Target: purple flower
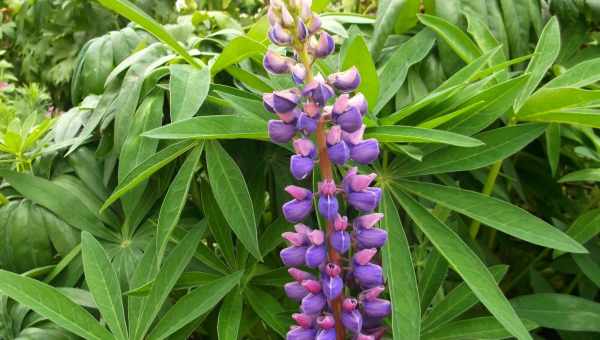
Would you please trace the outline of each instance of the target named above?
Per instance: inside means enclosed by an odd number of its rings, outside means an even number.
[[[350,99],[349,98],[348,104],[353,107],[356,107],[362,115],[366,115],[368,108],[368,103],[366,99],[362,93],[357,93],[357,94]]]
[[[335,48],[335,44],[332,37],[326,32],[322,31],[319,36],[318,41],[313,45],[311,50],[313,55],[318,58],[322,58],[326,57],[333,52]]]
[[[321,293],[311,293],[304,297],[301,303],[301,309],[303,313],[310,314],[319,314],[323,309],[326,306],[327,302],[325,295]]]
[[[366,315],[370,317],[383,318],[391,314],[391,305],[389,301],[382,299],[374,299],[372,300],[366,300],[362,302],[363,310]]]
[[[316,15],[312,15],[308,22],[308,29],[311,35],[317,32],[321,27],[321,22],[320,17]]]
[[[351,159],[361,164],[370,164],[378,158],[380,152],[379,147],[378,141],[374,139],[368,139],[353,146],[350,151],[350,155]]]
[[[288,124],[280,120],[270,120],[268,123],[268,129],[269,135],[272,141],[276,143],[287,143],[293,138],[296,133],[296,128],[293,124]]]
[[[340,276],[341,268],[333,263],[329,263],[326,267],[326,273],[323,277],[322,282],[322,289],[325,296],[331,301],[340,296],[343,290],[344,284],[343,280]]]
[[[354,333],[358,333],[362,329],[363,319],[361,313],[357,310],[354,310],[350,311],[343,311],[342,316],[342,322],[345,328],[349,330]]]
[[[357,244],[360,249],[371,248],[378,248],[382,247],[385,243],[387,239],[387,233],[385,230],[377,228],[356,228],[354,233]]]
[[[280,25],[281,24],[275,23],[277,24],[273,25],[271,29],[269,30],[268,35],[271,41],[275,44],[281,46],[285,46],[291,43],[292,39],[292,37],[289,32]]]
[[[296,84],[302,84],[304,81],[307,73],[306,69],[304,65],[300,63],[297,63],[290,68],[292,74],[292,78]]]
[[[312,158],[299,155],[295,155],[291,157],[290,164],[290,170],[292,174],[296,179],[301,180],[307,177],[311,173],[314,166],[314,162]]]
[[[316,340],[336,340],[335,325],[335,321],[334,317],[330,314],[326,314],[317,318],[317,324],[321,331],[318,332]]]
[[[314,340],[316,335],[316,330],[315,330],[311,328],[304,328],[296,326],[293,326],[287,334],[286,336],[286,340]]]
[[[344,141],[340,141],[339,143],[332,145],[327,148],[327,151],[329,158],[334,164],[341,165],[345,164],[350,158],[350,149]]]
[[[355,228],[366,228],[366,229],[374,227],[384,216],[382,213],[373,213],[371,214],[363,215],[358,217],[354,219],[353,224]]]
[[[333,85],[337,90],[344,92],[350,92],[356,89],[359,85],[361,81],[360,75],[356,67],[352,66],[351,68],[345,71],[331,74],[328,78],[329,83]]]
[[[310,273],[292,267],[288,269],[288,273],[289,273],[291,277],[299,283],[300,283],[306,280],[314,280],[314,276]]]
[[[302,95],[309,97],[316,103],[320,106],[324,106],[329,99],[334,96],[334,92],[332,88],[325,81],[321,75],[317,75],[312,81],[305,86],[302,92]]]
[[[300,313],[295,313],[291,315],[293,316],[292,317],[300,327],[307,328],[311,328],[315,325],[316,317],[313,315],[306,314]]]
[[[362,125],[362,116],[358,109],[354,107],[350,106],[348,109],[341,114],[336,117],[336,123],[340,125],[343,131],[348,132],[354,132],[360,129]]]
[[[362,191],[349,193],[347,197],[349,204],[356,209],[360,211],[367,212],[372,211],[376,208],[379,203],[381,196],[381,188],[368,188]]]
[[[336,197],[333,195],[328,195],[320,194],[318,204],[319,211],[327,220],[331,220],[337,216],[339,207],[339,204]]]
[[[319,331],[315,340],[336,340],[336,332],[334,328],[330,328],[332,329],[323,329]]]
[[[297,37],[300,42],[304,42],[305,41],[309,34],[308,28],[306,26],[302,20],[298,20],[297,27]]]
[[[355,265],[353,274],[355,278],[363,288],[370,288],[384,284],[383,273],[381,266],[372,263],[368,263],[365,265]]]
[[[305,264],[305,256],[307,252],[307,247],[303,246],[291,246],[284,249],[280,252],[280,256],[282,261],[284,265],[289,267],[292,266],[300,266]]]
[[[296,128],[306,135],[310,135],[312,133],[317,129],[318,121],[316,118],[313,118],[306,114],[307,113],[302,112],[299,116],[296,124]]]
[[[286,191],[292,195],[294,199],[290,201],[285,203],[282,208],[283,213],[285,217],[289,222],[296,223],[301,221],[305,218],[311,213],[312,209],[312,194],[309,190],[302,188],[293,186],[286,187]]]
[[[288,73],[290,70],[290,66],[293,61],[290,59],[282,56],[272,51],[268,51],[265,55],[263,61],[263,65],[265,69],[271,73],[275,74],[279,74]]]
[[[289,298],[297,301],[301,301],[305,296],[309,294],[308,290],[302,286],[299,282],[294,281],[294,282],[287,283],[284,285],[284,289],[286,293],[286,294]]]
[[[277,91],[273,92],[272,101],[272,109],[276,112],[285,113],[293,110],[299,102],[301,97],[298,89],[293,88],[288,90]],[[264,102],[264,95],[263,100]]]
[[[351,244],[351,238],[349,233],[345,231],[336,231],[330,234],[330,241],[331,245],[337,252],[341,254],[345,254],[350,248]]]

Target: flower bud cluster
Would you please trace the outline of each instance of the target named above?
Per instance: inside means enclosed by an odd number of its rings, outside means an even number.
[[[377,249],[383,246],[387,238],[386,230],[375,227],[384,215],[375,212],[381,197],[381,189],[372,186],[376,174],[360,175],[356,167],[350,167],[339,185],[328,175],[318,185],[318,194],[300,186],[290,185],[285,189],[293,198],[281,207],[286,220],[295,224],[294,230],[281,235],[290,245],[279,253],[293,280],[284,287],[286,294],[300,304],[300,312],[292,316],[296,323],[288,333],[287,340],[315,339],[320,340],[340,339],[341,334],[335,334],[341,329],[360,340],[379,339],[384,335],[383,319],[391,313],[390,302],[378,296],[385,290],[383,271],[377,260]],[[263,94],[264,107],[280,119],[269,121],[268,128],[271,140],[276,143],[292,143],[294,154],[290,160],[290,170],[295,179],[302,180],[308,178],[319,158],[342,167],[350,162],[368,165],[379,157],[379,144],[375,139],[363,139],[365,129],[363,118],[369,108],[363,94],[355,92],[362,80],[356,67],[327,76],[312,76],[312,65],[315,59],[325,57],[334,51],[335,45],[331,36],[320,28],[321,22],[318,16],[310,10],[311,0],[272,0],[268,12],[270,26],[269,37],[274,44],[290,48],[293,52],[292,58],[269,50],[263,62],[266,71],[275,74],[289,74],[298,86],[290,89]],[[302,223],[313,213],[313,199],[317,201],[317,211],[327,221],[328,227],[326,231],[309,227]],[[349,223],[338,198],[343,198],[349,207],[362,214]],[[356,292],[356,298],[351,297],[352,292]]]

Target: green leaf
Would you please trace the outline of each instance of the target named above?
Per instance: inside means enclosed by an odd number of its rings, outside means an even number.
[[[476,305],[479,301],[467,284],[463,282],[458,285],[451,291],[438,303],[437,303],[423,321],[423,328],[426,332],[430,332],[435,329],[436,330],[451,321],[459,317]],[[498,265],[496,266],[488,267],[495,279],[498,284],[508,271],[508,266],[504,265]]]
[[[244,117],[239,115],[214,115],[212,116],[200,116],[170,124],[144,133],[143,136],[151,138],[162,139],[203,139],[207,140],[220,139],[251,139],[268,140],[267,122],[257,119]]]
[[[451,266],[463,279],[482,303],[510,333],[519,339],[532,339],[527,330],[496,283],[494,278],[481,260],[464,242],[455,232],[428,212],[423,206],[410,197],[398,190],[392,192],[410,217],[436,248],[446,259]]]
[[[384,143],[388,142],[395,143],[399,142],[414,143],[438,143],[464,147],[475,147],[483,145],[482,142],[474,138],[442,130],[431,129],[408,126],[393,125],[395,126],[379,126],[366,129],[366,137],[371,138],[375,138]]]
[[[356,90],[364,95],[367,100],[369,107],[375,107],[380,90],[380,86],[379,79],[376,68],[370,54],[365,41],[363,37],[359,35],[355,35],[346,41],[344,50],[341,54],[341,70],[346,70],[354,66],[358,69],[361,77],[361,81],[359,86]]]
[[[425,157],[423,162],[410,161],[404,165],[400,174],[407,177],[458,171],[472,170],[487,166],[504,159],[519,151],[540,135],[544,130],[545,126],[536,124],[525,124],[521,125],[500,128],[484,132],[474,136],[486,145],[472,148],[453,147],[449,147],[441,149],[430,154]]]
[[[398,184],[405,190],[455,211],[470,217],[498,230],[523,240],[542,246],[569,252],[582,253],[587,253],[585,248],[561,231],[526,211],[505,201],[476,192],[453,187],[422,182],[406,181],[399,181]]]
[[[544,85],[544,88],[573,87],[581,88],[595,83],[600,81],[600,58],[594,58],[596,59],[587,60],[577,64],[549,82]]]
[[[557,171],[560,154],[561,137],[560,130],[560,125],[554,123],[548,125],[545,132],[546,148],[546,152],[548,159],[552,175],[555,176]]]
[[[188,197],[189,188],[194,176],[195,171],[198,165],[204,144],[200,144],[195,147],[188,155],[185,161],[180,168],[176,176],[170,185],[164,197],[158,217],[156,238],[158,263],[160,264],[171,234],[179,222],[180,216]]]
[[[440,253],[436,250],[432,249],[426,259],[419,280],[419,285],[418,289],[421,303],[421,310],[426,311],[445,280],[448,270],[448,263]]]
[[[528,50],[528,46],[530,39],[530,20],[527,2],[530,0],[500,0],[503,19],[506,29],[506,35],[511,52],[511,56],[514,58],[526,54]]]
[[[600,168],[595,169],[584,169],[572,172],[564,176],[558,180],[559,183],[572,182],[581,181],[596,182],[600,182]]]
[[[270,85],[261,77],[253,73],[242,68],[231,65],[225,69],[232,77],[242,82],[245,86],[254,91],[264,93],[271,92],[275,89]]]
[[[596,259],[598,256],[595,254],[600,254],[597,250],[598,250],[598,246],[593,245],[589,247],[593,250],[596,250],[596,253],[592,252],[591,254],[573,254],[571,255],[573,259],[579,268],[585,275],[588,278],[598,287],[600,288],[600,264],[595,259],[593,255],[596,255]],[[595,248],[591,248],[592,246]]]
[[[100,217],[85,206],[78,197],[68,190],[52,182],[42,178],[23,173],[18,173],[6,170],[0,170],[0,177],[4,177],[6,181],[21,194],[35,203],[44,207],[51,211],[70,225],[80,230],[89,232],[95,236],[107,240],[119,240],[114,232],[102,224]]]
[[[525,72],[530,74],[530,75],[524,88],[515,101],[514,106],[514,111],[518,113],[529,96],[536,88],[548,70],[552,65],[558,56],[560,49],[561,40],[560,39],[560,31],[558,21],[556,17],[552,17],[545,26],[535,50],[535,53],[530,62]]]
[[[214,63],[211,68],[211,74],[214,75],[222,70],[251,56],[264,54],[267,50],[266,46],[257,41],[245,36],[241,36],[233,39],[229,43],[223,50]]]
[[[203,66],[202,62],[192,57],[183,46],[181,46],[177,40],[160,24],[140,9],[130,2],[126,0],[98,0],[98,2],[107,8],[123,16],[141,26],[150,33],[179,54],[190,64],[198,68],[202,68]]]
[[[382,250],[382,260],[392,303],[392,317],[391,315],[393,337],[409,340],[419,340],[421,316],[419,296],[413,263],[411,257],[411,252],[398,212],[388,191],[384,190],[383,196],[380,206],[380,210],[384,215],[381,225],[388,233],[388,239]]]
[[[467,31],[472,35],[479,48],[485,53],[492,51],[494,51],[490,59],[490,66],[502,64],[507,61],[507,57],[504,53],[500,46],[500,44],[496,39],[488,26],[480,16],[468,12],[465,13],[468,23],[468,27]],[[506,67],[505,69],[495,77],[499,82],[507,80],[509,77]]]
[[[203,228],[195,228],[186,234],[185,238],[180,242],[177,245],[165,260],[164,264],[160,269],[157,276],[147,297],[144,297],[141,303],[140,313],[137,317],[136,327],[132,335],[132,339],[144,339],[144,338],[164,304],[169,294],[183,272],[188,265],[201,238],[204,232]]]
[[[149,157],[129,172],[104,203],[100,210],[101,212],[107,208],[117,200],[160,169],[196,145],[196,141],[187,140],[172,144]]]
[[[225,276],[209,284],[196,288],[186,295],[179,299],[173,307],[169,309],[156,325],[148,336],[148,340],[159,340],[164,339],[198,317],[208,312],[226,295],[238,284],[242,276],[243,272],[237,272],[232,274]]]
[[[219,247],[226,262],[235,268],[237,264],[232,236],[231,228],[228,224],[222,212],[214,197],[208,181],[202,181],[200,188],[200,193],[203,213],[208,221],[208,225],[211,233]]]
[[[600,332],[600,303],[595,302],[579,297],[570,295],[549,293],[536,294],[520,296],[510,300],[513,306],[519,315],[523,318],[531,320],[543,327],[563,330]]]
[[[105,320],[115,337],[123,340],[128,339],[123,303],[121,295],[121,287],[116,273],[102,245],[89,233],[83,231],[82,236],[82,255],[83,265],[86,282],[103,319]]]
[[[380,111],[398,91],[404,82],[410,67],[424,59],[429,53],[435,42],[435,36],[431,30],[423,30],[396,48],[382,68],[379,76],[380,86],[380,90],[376,105],[371,111],[373,115],[377,115]]]
[[[422,98],[414,103],[403,108],[398,111],[380,119],[380,123],[383,125],[389,125],[394,124],[399,121],[413,114],[426,107],[435,103],[443,101],[449,97],[458,90],[462,88],[457,85],[445,89],[431,93]]]
[[[600,91],[596,90],[587,90],[568,87],[564,88],[547,88],[541,89],[527,99],[519,113],[519,119],[528,119],[529,116],[545,113],[558,112],[565,110],[592,106],[600,100]]]
[[[243,304],[243,296],[240,289],[234,289],[226,296],[221,306],[219,313],[217,327],[218,338],[222,340],[238,339],[239,330],[242,316]]]
[[[0,292],[26,306],[55,323],[59,326],[86,339],[95,340],[110,340],[114,338],[91,314],[54,288],[37,280],[22,276],[8,271],[0,270]]]
[[[380,53],[383,48],[388,37],[393,32],[396,21],[405,4],[405,0],[389,0],[382,3],[378,8],[373,34],[371,39],[370,50],[374,60],[377,60]]]
[[[421,22],[436,32],[450,47],[461,59],[467,63],[470,63],[481,55],[481,52],[475,43],[470,38],[470,37],[459,28],[443,18],[424,14],[418,16]]]
[[[259,288],[249,286],[244,290],[244,294],[250,305],[256,313],[266,324],[284,338],[289,325],[284,322],[281,316],[283,315],[285,311],[281,305],[281,303],[275,299],[272,295]]]
[[[456,321],[443,326],[433,331],[424,333],[422,340],[469,340],[502,339],[511,338],[511,334],[493,317],[476,317],[478,318],[467,319]],[[522,320],[527,330],[533,330],[538,326],[534,322],[527,320]]]
[[[600,209],[593,209],[579,216],[573,223],[566,231],[566,234],[582,244],[584,244],[595,236],[600,233]]]
[[[257,229],[252,202],[250,196],[246,183],[238,166],[234,161],[217,141],[207,142],[206,149],[206,158],[210,184],[215,198],[223,214],[229,225],[247,250],[257,259],[262,259],[258,243]]]
[[[170,80],[169,84],[170,100],[170,109],[171,121],[173,122],[193,117],[199,109],[206,98],[210,85],[210,73],[207,67],[199,69],[183,64],[174,64],[169,67],[170,71]]]
[[[587,126],[595,128],[600,128],[600,110],[596,109],[582,109],[576,108],[570,109],[565,109],[554,111],[537,113],[523,117],[521,119],[525,121],[536,122],[559,123]]]

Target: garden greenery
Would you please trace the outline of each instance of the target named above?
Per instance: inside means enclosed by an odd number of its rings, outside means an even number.
[[[595,339],[600,334],[600,189],[600,87],[599,4],[592,0],[421,0],[343,1],[314,0],[230,1],[83,1],[0,1],[0,242],[0,339],[341,339]]]

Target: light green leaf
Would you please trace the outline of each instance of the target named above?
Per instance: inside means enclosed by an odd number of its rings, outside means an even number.
[[[141,302],[140,313],[137,317],[138,321],[135,323],[137,326],[132,335],[132,339],[143,339],[159,313],[169,294],[190,261],[198,244],[205,231],[201,228],[194,228],[186,234],[185,238],[181,240],[165,260],[164,264],[160,269],[156,278],[153,282],[152,287],[147,297],[144,297]]]
[[[266,122],[258,119],[244,117],[239,115],[214,115],[212,116],[201,116],[192,118],[167,125],[144,133],[143,136],[151,138],[162,139],[204,139],[208,140],[217,139],[241,139],[239,138],[266,140],[268,139]]]
[[[206,149],[206,158],[210,184],[215,198],[226,220],[238,238],[249,252],[257,259],[262,259],[258,243],[257,229],[253,206],[247,186],[239,167],[219,143],[215,141],[207,142]]]
[[[471,148],[453,147],[449,147],[438,150],[426,156],[423,162],[410,161],[405,164],[402,169],[400,174],[403,176],[416,176],[457,171],[473,170],[490,165],[500,160],[504,159],[517,152],[527,145],[541,134],[546,126],[534,124],[525,124],[521,125],[501,128],[484,132],[479,134],[474,137],[484,143],[484,146]]]
[[[353,35],[345,44],[345,48],[341,53],[341,70],[346,70],[354,66],[357,68],[361,76],[361,81],[359,86],[356,91],[360,92],[364,95],[368,102],[369,107],[375,107],[380,90],[379,78],[373,60],[363,37],[359,35]]]
[[[82,258],[83,266],[86,282],[103,319],[105,320],[115,337],[123,340],[128,339],[125,317],[120,285],[117,275],[102,245],[89,233],[83,231],[82,236]]]
[[[575,108],[571,109],[567,108],[565,109],[547,112],[543,112],[530,115],[520,118],[525,121],[536,122],[559,123],[593,127],[594,128],[600,128],[600,110],[596,109],[581,109]]]
[[[188,155],[185,161],[180,168],[176,176],[170,185],[164,197],[160,210],[157,225],[157,232],[156,236],[158,263],[160,264],[171,234],[179,222],[180,216],[184,206],[188,198],[188,193],[196,168],[197,168],[204,145],[200,144],[195,147]]]
[[[467,319],[456,321],[445,325],[433,331],[424,333],[422,340],[491,340],[511,338],[511,334],[493,317],[476,317],[478,318]],[[525,326],[529,331],[534,329],[538,326],[533,322],[528,320],[522,320]]]
[[[23,173],[18,173],[6,170],[0,170],[0,177],[2,177],[15,189],[21,194],[35,203],[44,207],[51,211],[70,225],[80,230],[89,232],[95,236],[107,240],[118,240],[118,236],[101,222],[101,218],[96,213],[89,210],[81,201],[78,197],[68,190],[52,182],[42,178]]]
[[[241,36],[233,39],[229,43],[223,50],[214,63],[211,68],[211,74],[214,75],[231,65],[232,65],[249,57],[266,53],[267,47],[261,43],[246,36]]]
[[[388,37],[393,32],[396,21],[405,4],[406,0],[387,0],[389,1],[382,2],[378,9],[372,37],[371,39],[370,50],[374,60],[377,60],[380,53],[383,48]]]
[[[572,172],[564,176],[558,180],[559,183],[572,182],[581,181],[596,182],[600,182],[600,167],[595,169],[584,169]]]
[[[450,47],[461,59],[467,63],[470,63],[481,55],[481,51],[468,35],[455,25],[440,17],[423,14],[418,16],[420,21],[425,25],[434,30]]]
[[[196,145],[197,141],[187,140],[172,144],[149,157],[129,172],[101,207],[100,211],[104,210],[125,194],[134,188],[140,183],[147,179],[153,174],[166,165]]]
[[[482,142],[474,138],[446,131],[408,126],[392,125],[394,126],[379,126],[366,129],[366,137],[371,138],[375,138],[382,142],[386,142],[395,143],[399,142],[414,143],[438,143],[464,147],[474,147],[483,145]]]
[[[371,111],[373,115],[377,115],[380,111],[398,91],[404,82],[406,78],[409,68],[413,65],[419,62],[426,57],[433,46],[435,41],[435,36],[431,30],[423,30],[396,48],[387,61],[379,73],[380,89],[379,95],[377,99],[377,103]]]
[[[173,307],[169,309],[156,325],[148,336],[148,340],[161,340],[166,338],[193,320],[209,311],[226,295],[238,284],[242,276],[243,272],[237,272],[232,274],[225,276],[209,284],[196,288],[186,295],[179,299]]]
[[[55,323],[59,326],[86,339],[95,340],[112,340],[114,338],[91,314],[54,288],[42,282],[7,271],[0,270],[0,292],[26,306]]]
[[[218,318],[217,328],[218,338],[222,340],[238,339],[240,324],[242,316],[243,304],[243,296],[240,289],[234,289],[226,296],[221,306]]]
[[[594,105],[600,102],[600,90],[586,90],[568,87],[562,88],[548,88],[541,89],[527,99],[519,113],[519,119],[527,119],[533,115],[538,115],[544,113],[558,112],[562,110],[581,108]]]
[[[573,259],[579,268],[585,275],[588,278],[596,285],[596,287],[600,288],[600,265],[598,260],[596,259],[600,258],[600,251],[598,251],[598,246],[593,244],[588,246],[591,250],[591,254],[573,254],[571,255]]]
[[[382,250],[383,267],[387,277],[387,283],[390,290],[390,296],[392,303],[392,317],[391,315],[393,337],[409,340],[419,340],[421,315],[419,297],[416,278],[411,257],[411,251],[397,210],[389,192],[384,190],[382,200],[380,204],[380,210],[384,215],[381,225],[388,233],[388,239]]]
[[[531,320],[543,327],[562,330],[600,332],[600,303],[594,302],[577,296],[562,294],[544,293],[542,294],[536,294],[520,296],[512,299],[511,302],[518,314],[523,318]]]
[[[553,123],[548,125],[545,132],[546,152],[552,175],[555,176],[557,171],[560,154],[561,137],[559,124]]]
[[[573,87],[580,88],[596,83],[600,80],[600,58],[595,58],[577,64],[549,82],[544,85],[544,88]]]
[[[202,62],[192,57],[182,45],[159,23],[140,9],[130,2],[126,0],[98,0],[98,2],[107,8],[123,16],[141,26],[150,33],[179,54],[190,64],[198,68],[202,68],[203,66]]]
[[[573,238],[575,240],[582,244],[584,244],[595,236],[600,233],[600,209],[594,209],[586,212],[578,217],[569,227],[566,231],[566,234]],[[558,255],[563,253],[559,252],[555,252],[557,256]]]
[[[446,259],[450,265],[464,280],[478,298],[496,318],[509,332],[520,340],[532,339],[527,330],[497,285],[493,276],[481,260],[464,242],[455,232],[428,212],[425,208],[413,199],[400,191],[394,190],[394,194],[409,216],[437,249]]]
[[[175,64],[169,66],[170,72],[170,80],[169,84],[170,100],[170,114],[172,122],[187,119],[193,117],[201,106],[208,94],[211,79],[209,70],[205,67],[200,69],[192,67],[188,65],[180,64]]]
[[[560,39],[560,31],[558,21],[556,17],[552,17],[545,26],[535,50],[535,53],[530,62],[525,72],[530,74],[527,83],[522,91],[515,101],[514,106],[514,111],[518,113],[525,102],[530,95],[536,88],[548,70],[552,65],[556,59],[560,51],[561,40]]]
[[[569,252],[586,253],[586,249],[561,231],[526,211],[505,201],[476,192],[453,187],[422,182],[406,181],[399,181],[398,184],[405,190],[431,201],[470,217],[498,230],[523,240],[542,246]]]
[[[436,304],[423,321],[423,328],[426,332],[430,332],[435,329],[436,330],[451,321],[459,317],[478,303],[479,301],[467,284],[463,282],[458,285],[443,298],[440,302]],[[508,266],[503,265],[489,267],[489,269],[498,284],[508,271]]]

